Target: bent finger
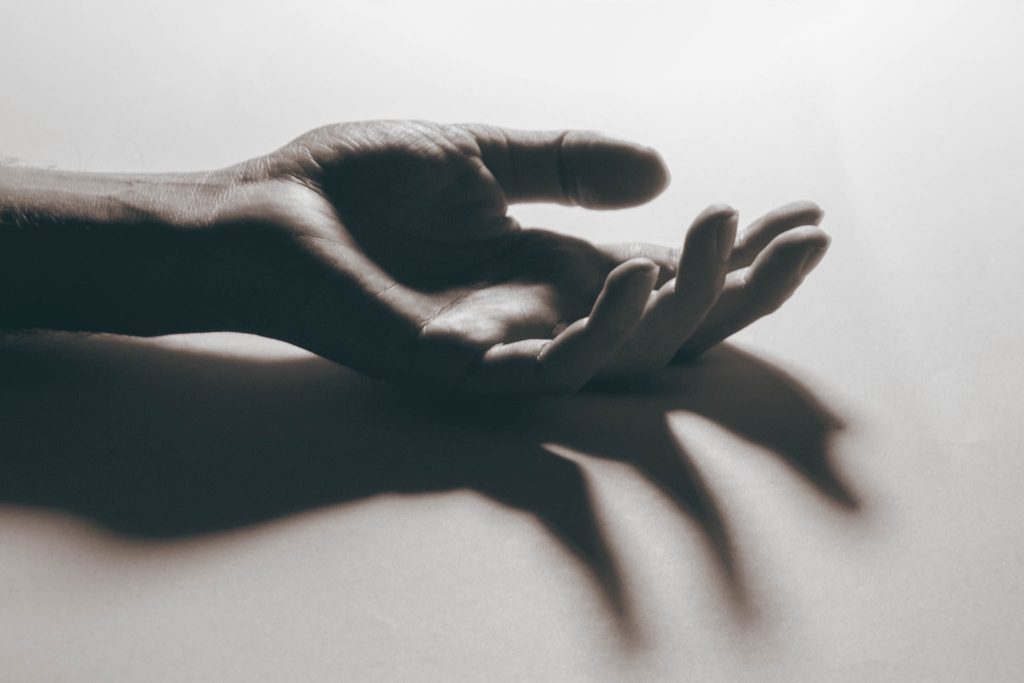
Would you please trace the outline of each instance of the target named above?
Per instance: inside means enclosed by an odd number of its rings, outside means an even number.
[[[749,269],[732,273],[728,277],[722,295],[701,326],[681,348],[674,360],[684,360],[699,354],[759,319],[777,310],[794,292],[809,272],[820,262],[830,242],[829,236],[815,226],[803,226],[789,231],[777,237],[757,257]]]
[[[634,334],[617,355],[614,361],[603,375],[626,375],[650,372],[664,367],[697,328],[718,299],[726,278],[728,260],[736,234],[737,214],[733,208],[723,205],[715,205],[705,210],[693,223],[687,233],[677,269],[678,275],[660,287],[651,297],[643,317]]]
[[[823,218],[824,213],[818,205],[809,201],[798,201],[774,209],[749,225],[739,235],[730,260],[729,270],[737,270],[751,265],[759,254],[778,236],[792,229],[802,226],[818,226]]]
[[[522,394],[571,392],[580,388],[593,378],[630,336],[641,318],[658,270],[653,263],[645,259],[636,259],[622,264],[609,274],[589,316],[576,321],[552,340],[530,339],[494,346],[487,350],[470,371],[466,385],[469,390],[484,393],[507,393]]]

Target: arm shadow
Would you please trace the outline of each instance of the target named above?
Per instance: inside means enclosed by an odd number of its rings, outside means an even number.
[[[720,505],[666,421],[670,411],[694,411],[784,459],[806,483],[843,509],[856,510],[858,500],[833,467],[830,443],[842,422],[793,377],[763,359],[726,345],[689,366],[672,368],[648,383],[599,388],[576,396],[516,402],[457,402],[419,396],[374,381],[312,356],[282,360],[198,351],[150,340],[100,336],[26,335],[0,341],[0,504],[47,507],[85,517],[121,535],[157,539],[223,532],[319,506],[334,505],[387,493],[417,494],[470,488],[505,506],[531,514],[556,538],[593,584],[629,639],[637,633],[615,558],[598,523],[583,467],[544,447],[555,443],[589,455],[630,463],[697,525],[738,615],[750,615],[750,605]]]

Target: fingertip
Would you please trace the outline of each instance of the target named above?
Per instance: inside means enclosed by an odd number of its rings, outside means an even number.
[[[788,250],[801,250],[813,248],[828,248],[832,238],[820,228],[814,225],[804,225],[790,230],[777,237],[772,241],[772,245],[776,245],[780,248]]]
[[[825,250],[830,246],[832,239],[830,235],[816,226],[808,226],[811,230],[808,230],[804,239],[807,245],[816,250]]]
[[[737,209],[726,203],[714,203],[705,208],[695,219],[694,223],[701,223],[710,220],[724,220],[730,217],[735,218],[738,214]]]
[[[658,266],[648,258],[635,258],[621,264],[609,273],[591,311],[591,317],[601,319],[610,316],[622,319],[617,324],[632,325],[642,314],[650,294],[653,290],[658,274]]]
[[[827,235],[825,235],[826,238],[824,242],[819,242],[812,245],[808,250],[807,255],[801,268],[801,277],[805,276],[815,269],[824,257],[832,239]]]
[[[660,271],[659,266],[651,259],[644,257],[637,257],[625,262],[613,269],[607,278],[609,282],[623,282],[641,288],[648,285],[652,288]]]
[[[816,203],[810,200],[798,200],[782,207],[785,212],[792,215],[800,216],[808,225],[818,225],[824,217],[825,213],[823,209]]]
[[[635,269],[648,275],[657,276],[660,269],[659,265],[653,260],[647,257],[639,257],[631,259],[626,263],[632,263]]]
[[[729,259],[734,245],[738,228],[738,214],[734,209],[730,214],[723,214],[723,217],[719,220],[717,228],[717,250],[719,258],[723,264]]]
[[[641,181],[638,188],[647,193],[641,198],[644,202],[659,195],[667,189],[671,182],[671,174],[663,155],[653,147],[631,143],[634,149],[635,159],[634,163],[641,174]]]
[[[746,278],[758,288],[765,288],[773,291],[778,288],[788,291],[800,281],[804,275],[819,262],[832,239],[818,227],[806,225],[788,231],[775,238],[764,251],[759,254],[750,267],[750,272]]]
[[[606,286],[609,290],[615,289],[623,292],[623,297],[628,299],[628,307],[638,312],[638,316],[643,310],[651,293],[655,287],[660,270],[655,262],[647,258],[634,258],[620,265],[609,274]]]
[[[659,152],[651,147],[599,133],[582,131],[569,131],[562,140],[563,165],[563,177],[572,181],[566,185],[568,190],[575,189],[576,196],[571,198],[582,207],[596,209],[623,208],[643,204],[661,194],[669,185],[671,178],[667,165]]]
[[[636,267],[638,272],[635,285],[638,297],[645,301],[657,285],[657,281],[660,273],[660,268],[656,263],[649,259],[639,259],[642,263]]]
[[[717,203],[705,208],[693,222],[687,234],[686,243],[679,265],[680,272],[684,270],[682,259],[695,259],[701,263],[710,256],[713,263],[716,257],[721,264],[729,258],[735,242],[738,226],[738,211],[728,204]]]

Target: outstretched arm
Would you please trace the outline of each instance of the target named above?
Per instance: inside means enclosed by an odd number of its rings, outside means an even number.
[[[669,176],[660,157],[651,149],[588,132],[524,132],[485,126],[386,121],[340,124],[311,131],[275,152],[223,170],[198,174],[125,176],[0,167],[0,327],[84,330],[146,335],[231,329],[282,339],[362,371],[397,381],[482,393],[526,393],[575,390],[593,378],[654,372],[678,355],[695,355],[780,305],[821,257],[829,240],[819,228],[821,210],[806,202],[781,207],[737,235],[737,212],[718,204],[693,221],[681,248],[638,243],[597,245],[546,230],[522,228],[508,213],[511,202],[545,201],[599,208],[632,206],[653,198],[665,187]]]
[[[229,263],[213,263],[217,255],[213,238],[214,208],[231,186],[224,174],[125,175],[83,173],[5,166],[0,167],[0,329],[26,328],[106,332],[139,335],[153,335],[229,328],[209,276],[219,268],[231,267]]]

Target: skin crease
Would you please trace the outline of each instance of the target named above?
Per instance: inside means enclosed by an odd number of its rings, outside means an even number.
[[[679,356],[693,356],[773,310],[789,297],[826,250],[830,239],[817,227],[823,213],[813,203],[799,202],[778,208],[737,234],[737,213],[723,204],[710,207],[694,220],[682,246],[671,247],[639,243],[599,245],[546,230],[522,228],[508,213],[510,204],[522,201],[547,201],[593,208],[627,207],[650,200],[666,187],[669,175],[656,151],[585,131],[538,133],[475,125],[450,125],[405,121],[373,121],[331,125],[309,132],[276,151],[226,170],[231,182],[218,201],[213,228],[230,247],[232,267],[217,275],[219,288],[233,292],[234,328],[282,339],[364,372],[397,381],[471,393],[537,393],[574,391],[592,379],[651,373]]]

